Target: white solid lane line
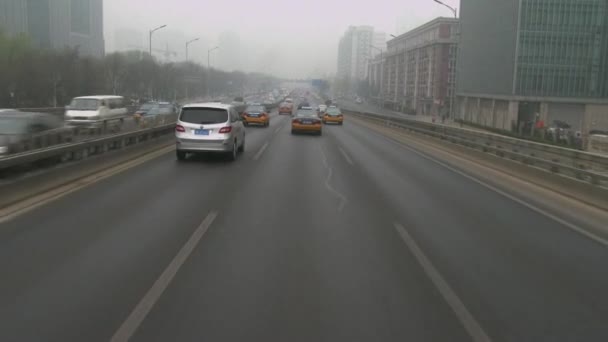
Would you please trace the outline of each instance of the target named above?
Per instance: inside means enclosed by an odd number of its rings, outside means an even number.
[[[275,134],[279,132],[282,128],[283,127],[277,127],[274,132]]]
[[[348,163],[352,166],[354,166],[354,162],[352,160],[344,150],[340,147],[339,148],[338,146],[339,150]]]
[[[422,267],[424,271],[436,287],[444,299],[452,309],[474,342],[492,342],[490,338],[485,332],[478,322],[468,310],[464,304],[422,251],[411,236],[402,225],[395,223],[395,228],[407,246]]]
[[[324,183],[325,187],[333,194],[341,200],[338,206],[338,212],[342,212],[348,201],[347,197],[338,191],[331,185],[330,181],[333,174],[333,168],[329,164],[326,153],[321,145],[320,148],[322,157],[322,161],[324,166],[328,171],[328,173]]]
[[[206,217],[171,262],[136,306],[131,313],[111,338],[110,342],[126,342],[131,338],[173,279],[181,267],[185,262],[215,219],[219,213],[212,211]]]
[[[269,144],[267,141],[260,149],[253,158],[253,160],[258,160],[267,148]]]

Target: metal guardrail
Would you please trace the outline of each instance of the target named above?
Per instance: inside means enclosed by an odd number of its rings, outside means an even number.
[[[99,125],[95,127],[87,126],[67,126],[56,129],[34,134],[24,137],[20,140],[12,143],[7,147],[9,152],[0,153],[0,160],[13,154],[26,152],[72,142],[79,142],[84,140],[106,136],[117,133],[134,131],[139,129],[157,127],[157,126],[175,122],[177,118],[177,114],[171,114],[169,115],[163,115],[145,116],[142,118],[137,118],[129,116],[110,120],[107,125]]]
[[[549,172],[589,183],[593,185],[608,189],[608,157],[601,155],[527,141],[485,132],[401,118],[353,111],[346,111],[346,113],[377,122],[383,125],[407,130],[441,139],[482,152],[488,153]]]
[[[79,142],[62,144],[40,149],[10,155],[4,158],[0,159],[0,170],[5,170],[14,167],[47,160],[53,160],[56,162],[64,162],[80,160],[92,155],[102,154],[113,150],[117,150],[166,135],[174,133],[175,123],[174,122],[161,125],[157,127],[142,129],[130,132],[115,134],[98,138],[94,138]]]
[[[17,110],[24,112],[29,112],[46,113],[55,115],[61,117],[62,119],[65,113],[65,107],[45,107],[43,108],[18,108]],[[131,106],[131,105],[126,107],[128,111],[129,114],[132,114],[137,110],[138,106]]]

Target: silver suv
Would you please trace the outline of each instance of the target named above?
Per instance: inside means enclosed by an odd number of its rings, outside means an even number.
[[[245,129],[241,118],[233,106],[219,103],[203,103],[199,104],[190,104],[182,107],[176,126],[176,154],[178,160],[184,160],[188,153],[215,152],[220,152],[228,154],[231,160],[236,160],[238,152],[243,152],[245,147]]]

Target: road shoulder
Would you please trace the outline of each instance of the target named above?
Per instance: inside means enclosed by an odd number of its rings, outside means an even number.
[[[608,212],[563,194],[554,190],[547,179],[541,183],[537,182],[537,177],[530,177],[528,173],[521,172],[520,168],[507,168],[503,165],[494,163],[496,158],[489,158],[462,147],[448,145],[433,139],[407,133],[403,131],[383,126],[350,116],[349,121],[375,131],[393,142],[420,154],[444,163],[483,183],[488,184],[535,208],[542,208],[542,214],[550,215],[568,222],[570,226],[584,227],[583,234],[588,233],[605,245],[608,240],[608,229],[605,224],[608,220]]]

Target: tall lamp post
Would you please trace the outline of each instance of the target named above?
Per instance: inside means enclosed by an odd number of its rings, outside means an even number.
[[[207,87],[207,97],[211,96],[210,95],[210,79],[211,75],[210,60],[210,55],[212,51],[219,49],[219,46],[217,46],[213,48],[208,50],[208,64]]]
[[[384,78],[384,66],[383,49],[377,47],[372,45],[369,46],[380,51],[380,92],[381,100],[380,104],[383,109],[384,107],[384,100],[385,102],[384,95],[384,88],[383,84]]]
[[[433,0],[433,1],[446,7],[452,11],[455,19],[456,17],[457,19],[457,9],[448,5],[443,2],[439,0]]]
[[[151,57],[152,55],[152,36],[154,32],[163,28],[167,27],[167,25],[163,25],[149,31],[149,52]]]
[[[200,38],[196,38],[186,42],[185,47],[185,58],[187,63],[189,58],[188,52],[188,48],[191,43],[195,42],[200,40]]]

